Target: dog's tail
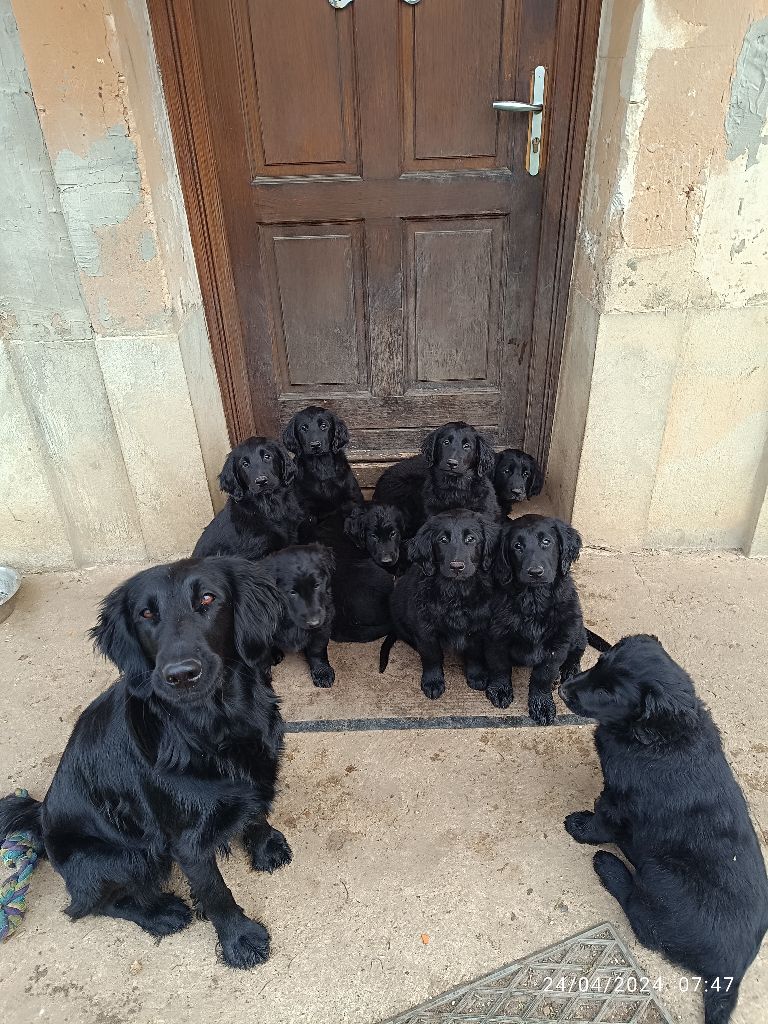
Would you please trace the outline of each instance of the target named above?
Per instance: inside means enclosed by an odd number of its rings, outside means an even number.
[[[601,653],[604,653],[612,648],[612,644],[599,635],[588,629],[586,629],[586,633],[589,646]]]
[[[15,794],[11,794],[0,800],[0,842],[13,832],[26,831],[31,833],[35,841],[39,843],[42,838],[42,803],[30,797],[22,790],[17,790]]]
[[[725,987],[730,979],[726,978],[705,979],[706,988],[704,994],[704,1024],[728,1024],[737,1001],[741,979],[732,979],[730,987],[726,992]]]
[[[395,634],[391,633],[386,636],[386,637],[380,650],[379,665],[379,672],[384,673],[387,667],[390,653],[398,638]]]

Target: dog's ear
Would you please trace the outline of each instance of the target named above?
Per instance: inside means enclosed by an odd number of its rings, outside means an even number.
[[[344,421],[333,413],[329,413],[332,424],[332,452],[337,453],[343,449],[349,442],[349,434],[348,429]]]
[[[294,480],[296,476],[296,468],[293,461],[285,447],[278,443],[274,444],[275,451],[279,464],[279,470],[281,479],[284,485],[290,485]]]
[[[484,435],[477,431],[476,440],[476,473],[478,477],[487,476],[491,476],[494,472],[496,460],[496,455],[490,440]]]
[[[414,537],[408,541],[406,548],[408,558],[411,563],[419,565],[425,576],[433,576],[435,571],[433,546],[434,530],[430,524],[424,524],[418,531]]]
[[[344,533],[358,548],[365,549],[366,522],[366,510],[359,506],[355,506],[344,520]]]
[[[296,434],[297,417],[299,414],[294,414],[284,428],[281,435],[282,442],[289,452],[298,455],[301,451],[301,447]]]
[[[244,493],[237,469],[237,457],[234,449],[228,456],[219,476],[219,485],[221,491],[230,495],[234,501],[238,502],[243,498]]]
[[[543,488],[544,478],[541,468],[536,460],[532,456],[525,454],[528,461],[529,474],[527,489],[527,498],[535,497],[540,494]]]
[[[113,590],[101,603],[99,617],[96,624],[89,632],[89,636],[97,650],[106,658],[113,662],[124,676],[129,677],[144,674],[153,668],[140,643],[134,628],[129,598],[129,581]]]
[[[489,518],[485,517],[481,520],[483,533],[483,545],[481,566],[483,570],[488,571],[491,567],[494,561],[499,543],[500,527]]]
[[[318,563],[320,570],[326,574],[330,578],[334,572],[336,564],[334,554],[331,548],[324,546],[318,546]]]
[[[442,428],[437,428],[429,433],[423,440],[421,448],[421,452],[429,467],[434,466],[435,456],[435,448]]]
[[[667,689],[660,683],[654,682],[643,696],[643,711],[633,727],[633,732],[637,740],[645,745],[676,739],[697,725],[699,714],[699,707],[692,685],[688,685]]]
[[[559,520],[555,520],[554,527],[559,540],[560,552],[560,573],[564,576],[569,572],[572,564],[579,556],[582,546],[582,540],[580,534],[571,526]]]
[[[513,572],[513,565],[511,557],[512,538],[510,530],[501,528],[499,538],[496,547],[496,555],[494,563],[495,577],[500,584],[505,585],[511,583]]]
[[[263,660],[268,652],[280,623],[284,610],[283,598],[275,582],[254,563],[238,558],[229,558],[225,561],[230,582],[230,592],[234,607],[234,630],[236,651],[245,662],[253,663]]]

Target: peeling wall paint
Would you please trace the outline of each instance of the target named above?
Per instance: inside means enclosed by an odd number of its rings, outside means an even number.
[[[69,150],[62,150],[57,155],[54,170],[77,264],[84,273],[92,277],[102,275],[100,241],[93,229],[119,225],[140,203],[140,176],[135,143],[127,137],[124,124],[108,128],[104,137],[93,142],[83,157]]]
[[[730,100],[725,127],[728,143],[727,158],[732,161],[747,152],[747,169],[757,163],[759,146],[766,141],[762,135],[768,112],[768,18],[764,18],[752,25],[746,35],[738,60],[732,83]]]

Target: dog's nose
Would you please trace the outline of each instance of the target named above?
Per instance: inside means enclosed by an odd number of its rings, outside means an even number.
[[[533,578],[537,579],[542,577],[544,574],[544,568],[541,566],[531,566],[528,570],[528,575]]]
[[[193,685],[199,678],[202,672],[202,666],[200,662],[195,659],[190,658],[173,664],[167,665],[163,671],[163,675],[166,681],[172,686],[176,688],[184,688]]]
[[[447,460],[447,464],[450,468],[454,469],[458,467],[458,460],[454,458],[450,458]]]
[[[460,560],[455,560],[450,562],[450,567],[455,570],[462,571],[465,567],[465,562]]]
[[[254,478],[254,482],[260,484],[266,483],[267,481],[267,477],[263,475]]]
[[[321,442],[316,440],[310,442],[310,448],[315,451],[319,450],[321,447]]]
[[[308,628],[313,629],[311,628],[316,628],[321,624],[321,620],[318,618],[314,618],[312,619],[308,619],[306,624]]]
[[[514,489],[509,493],[511,493],[511,497],[518,500],[522,500],[525,496],[525,492],[521,489]]]
[[[394,560],[392,555],[385,554],[381,558],[382,564],[391,564]]]

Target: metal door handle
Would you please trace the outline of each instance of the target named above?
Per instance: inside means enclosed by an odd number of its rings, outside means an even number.
[[[544,66],[536,66],[533,76],[532,102],[525,102],[513,100],[495,100],[492,105],[495,110],[506,112],[523,112],[531,114],[527,160],[527,168],[530,175],[534,176],[539,173],[541,158],[542,127],[545,92],[545,80],[546,72]]]
[[[539,113],[543,111],[543,104],[539,103],[528,103],[514,100],[506,101],[501,100],[492,102],[493,108],[500,111],[513,112],[532,112]]]

